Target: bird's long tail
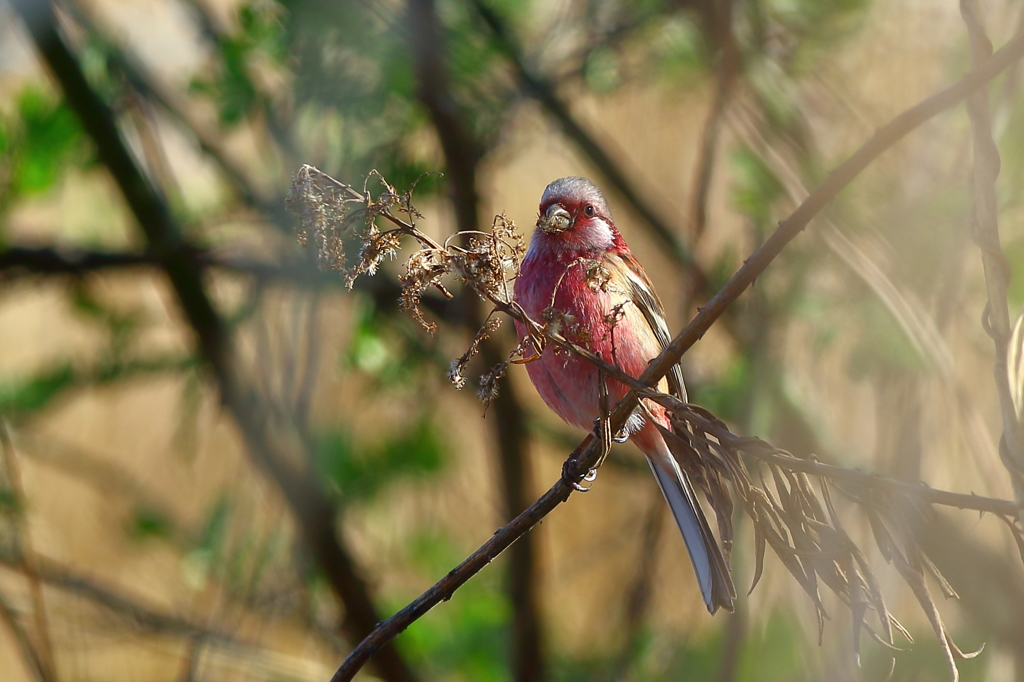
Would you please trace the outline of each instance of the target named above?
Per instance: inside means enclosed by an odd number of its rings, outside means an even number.
[[[735,590],[727,563],[698,501],[696,493],[688,477],[671,454],[661,438],[654,452],[645,451],[646,457],[681,532],[694,567],[703,598],[710,613],[714,614],[719,607],[732,612]]]

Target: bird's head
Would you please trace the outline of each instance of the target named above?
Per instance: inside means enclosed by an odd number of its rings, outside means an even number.
[[[582,252],[591,251],[602,251],[622,245],[622,239],[613,222],[605,197],[599,188],[587,179],[580,177],[565,177],[554,181],[547,186],[541,198],[535,240],[539,239],[548,247]]]

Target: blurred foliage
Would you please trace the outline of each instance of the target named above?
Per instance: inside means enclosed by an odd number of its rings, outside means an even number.
[[[47,368],[19,378],[0,377],[0,414],[22,418],[43,410],[70,390],[105,386],[140,377],[178,373],[196,368],[199,361],[193,357],[159,357],[150,359],[112,360],[81,368],[71,361],[53,363]]]
[[[424,661],[431,678],[445,679],[457,675],[459,679],[501,682],[509,681],[507,641],[511,607],[501,593],[500,582],[493,571],[476,577],[458,591],[445,609],[436,609],[411,625],[399,645],[415,659]],[[464,558],[466,548],[457,546],[446,536],[424,531],[412,539],[409,548],[409,562],[430,579],[444,573]],[[393,601],[389,607],[396,611],[417,594],[407,594]]]
[[[237,16],[237,31],[231,34],[217,36],[217,70],[213,75],[203,74],[195,76],[190,83],[191,93],[209,97],[217,103],[221,125],[228,128],[236,126],[246,117],[259,112],[264,101],[254,82],[253,70],[261,66],[267,69],[279,69],[287,57],[283,27],[276,7],[270,3],[262,2],[240,6]]]
[[[428,346],[429,340],[423,337],[421,328],[405,315],[396,310],[383,310],[370,300],[364,300],[352,322],[351,337],[347,351],[342,359],[345,368],[357,370],[373,377],[369,390],[414,390],[422,387],[423,381],[430,378],[435,369],[447,366],[448,358],[442,358],[436,350]]]
[[[14,201],[43,193],[54,187],[70,169],[82,167],[92,161],[92,153],[85,139],[75,116],[62,100],[36,86],[27,86],[16,96],[14,110],[0,117],[0,231],[3,225],[2,216]]]
[[[8,380],[0,383],[0,414],[11,415],[36,411],[45,407],[63,391],[71,386],[75,379],[75,372],[70,363],[63,363],[20,380]]]
[[[423,417],[405,433],[387,434],[378,442],[367,445],[354,443],[351,433],[345,429],[330,430],[316,436],[316,460],[322,475],[339,490],[341,499],[345,504],[371,500],[385,487],[407,477],[421,477],[438,471],[443,463],[443,449],[435,425],[428,417]]]
[[[146,508],[139,508],[134,510],[130,519],[126,526],[126,531],[129,537],[135,540],[158,539],[170,539],[174,531],[174,523],[162,511]]]
[[[718,374],[713,383],[704,383],[690,387],[691,399],[725,420],[735,420],[739,415],[738,409],[742,404],[752,382],[753,368],[749,357],[742,355],[736,355],[724,371]]]
[[[751,219],[758,231],[765,230],[773,216],[773,206],[783,195],[784,189],[783,185],[759,155],[748,149],[741,149],[734,152],[732,159],[737,178],[733,190],[733,206],[742,214]]]

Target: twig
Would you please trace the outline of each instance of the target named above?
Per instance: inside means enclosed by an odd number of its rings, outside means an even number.
[[[0,282],[35,275],[60,275],[81,276],[108,270],[125,270],[134,268],[161,267],[161,255],[151,252],[119,251],[95,251],[79,248],[10,246],[0,250]],[[306,262],[280,263],[246,257],[229,257],[190,242],[181,247],[191,253],[197,265],[207,268],[213,268],[253,278],[260,283],[280,282],[306,288],[339,287],[344,284],[337,276],[310,268]],[[396,287],[392,298],[398,297]]]
[[[710,327],[714,322],[767,267],[788,243],[870,163],[925,121],[965,100],[971,93],[991,80],[1024,55],[1024,34],[1023,30],[982,65],[956,83],[903,112],[881,128],[819,186],[777,229],[715,296],[711,299],[636,381],[652,387]],[[565,464],[562,478],[524,512],[498,531],[473,554],[427,591],[393,616],[381,624],[351,652],[332,678],[332,682],[345,682],[351,679],[374,653],[438,603],[449,598],[460,587],[570,495],[575,481],[582,478],[601,454],[592,433],[570,455]],[[635,389],[619,402],[612,416],[611,424],[614,432],[618,431],[636,406],[637,396]],[[969,499],[956,499],[968,509],[974,496],[961,496]]]
[[[968,621],[988,632],[1007,650],[1012,652],[1016,666],[1024,665],[1024,585],[1020,579],[1019,565],[1015,560],[1007,561],[1004,554],[993,550],[980,541],[976,532],[964,529],[944,515],[936,515],[917,535],[925,552],[939,564],[947,578],[956,585],[961,597],[958,601],[958,609]]]
[[[273,476],[296,516],[297,523],[313,555],[347,609],[343,625],[349,637],[357,641],[371,632],[379,619],[366,582],[362,579],[348,550],[339,541],[334,523],[334,509],[311,471],[296,472],[273,446],[260,398],[241,382],[232,365],[230,335],[205,289],[202,265],[190,250],[163,199],[147,181],[121,139],[111,111],[90,87],[77,61],[58,32],[50,3],[18,0],[13,5],[21,15],[40,54],[62,88],[69,105],[94,143],[100,160],[112,174],[147,241],[148,250],[156,254],[183,311],[196,336],[197,345],[219,386],[221,398],[231,413],[245,441],[250,455]],[[382,677],[392,682],[411,682],[418,677],[396,650],[390,649],[375,662]]]
[[[194,621],[188,618],[153,607],[133,595],[129,595],[94,578],[76,572],[69,567],[41,554],[38,558],[39,575],[42,581],[51,587],[73,595],[103,609],[101,616],[107,629],[112,625],[122,625],[135,631],[202,643],[205,650],[227,655],[236,660],[244,660],[248,667],[271,664],[265,679],[293,679],[294,675],[282,671],[276,662],[290,657],[246,639],[239,638],[237,633]],[[0,547],[0,565],[17,571],[22,559],[15,553]],[[320,633],[325,637],[329,637],[329,633]]]
[[[1010,277],[1009,264],[1001,249],[998,222],[998,211],[995,184],[1000,168],[999,152],[993,139],[987,89],[980,89],[968,99],[967,108],[971,123],[974,154],[973,184],[974,204],[971,219],[971,235],[981,250],[986,283],[987,301],[982,321],[985,330],[993,340],[995,351],[994,375],[1002,418],[1003,432],[1000,447],[1001,458],[1009,472],[1018,501],[1024,502],[1024,444],[1012,397],[1007,368],[1007,352],[1011,331],[1007,297],[1007,288]],[[968,30],[972,70],[977,72],[993,59],[991,43],[985,33],[976,0],[960,0],[961,13]]]
[[[426,592],[380,625],[352,651],[332,678],[332,682],[350,681],[362,667],[378,650],[437,604],[450,598],[454,592],[528,531],[554,508],[566,500],[574,489],[566,478],[562,478],[528,508],[499,530],[483,545]],[[580,462],[583,466],[573,467],[581,479],[589,463],[597,460],[600,451],[591,435],[570,455],[568,462]]]
[[[32,671],[39,682],[54,682],[47,669],[43,659],[36,649],[28,635],[18,621],[16,614],[4,595],[0,593],[0,620],[7,624],[20,648],[28,666]]]
[[[201,636],[207,639],[237,642],[232,634],[204,627],[180,616],[165,613],[140,603],[134,599],[99,583],[93,579],[76,573],[69,568],[44,556],[37,556],[38,577],[48,585],[80,595],[115,613],[125,616],[136,626],[144,630],[166,633],[184,637]],[[0,549],[0,564],[17,570],[23,561],[20,555]]]
[[[17,509],[19,526],[18,543],[21,549],[21,568],[30,588],[32,603],[35,633],[38,640],[40,661],[45,667],[47,675],[50,679],[56,679],[56,665],[42,589],[36,566],[36,556],[33,546],[27,515],[27,506],[17,454],[10,437],[9,428],[5,419],[0,418],[0,449],[2,449]]]

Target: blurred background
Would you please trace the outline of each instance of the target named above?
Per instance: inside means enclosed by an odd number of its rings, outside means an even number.
[[[293,173],[306,162],[359,187],[374,168],[401,191],[426,172],[414,194],[424,229],[437,236],[487,224],[502,211],[529,235],[544,185],[561,175],[587,175],[605,189],[622,233],[656,283],[676,332],[811,189],[888,119],[960,77],[970,68],[967,34],[955,0],[523,0],[62,0],[54,5],[58,31],[143,172],[142,203],[126,201],[104,151],[86,133],[13,6],[0,1],[0,599],[0,675],[5,682],[274,680],[325,681],[360,637],[436,581],[558,478],[564,457],[581,439],[545,409],[520,366],[513,368],[486,414],[471,385],[457,392],[444,377],[487,311],[453,283],[454,300],[426,300],[433,336],[397,308],[399,262],[348,289],[298,247],[284,204]],[[865,171],[683,360],[692,399],[730,424],[798,454],[938,488],[1013,499],[997,450],[1000,428],[991,343],[980,322],[986,298],[979,251],[969,237],[971,146],[968,116],[961,106],[925,124]],[[865,635],[858,669],[847,606],[824,594],[830,617],[819,640],[813,604],[770,552],[758,587],[730,614],[706,614],[685,551],[652,478],[632,445],[620,445],[587,495],[578,495],[380,654],[360,680],[883,680],[891,653]],[[956,641],[983,654],[959,665],[963,680],[1024,680],[1024,577],[1017,549],[997,519],[941,509],[919,539],[961,597],[938,605]],[[1023,265],[1024,100],[1018,67],[990,87],[994,127],[1003,162],[998,184],[1003,247],[1015,272]],[[948,680],[939,645],[911,592],[875,549],[858,508],[840,505],[845,526],[869,553],[888,603],[916,641],[898,641],[896,680]],[[1008,0],[984,2],[986,30],[998,48],[1022,25],[1024,5]],[[742,594],[755,574],[753,534],[741,519],[732,565]],[[513,344],[507,323],[471,365],[475,377],[504,357]],[[1024,303],[1024,281],[1011,282],[1011,312]],[[156,207],[141,230],[136,207]]]

